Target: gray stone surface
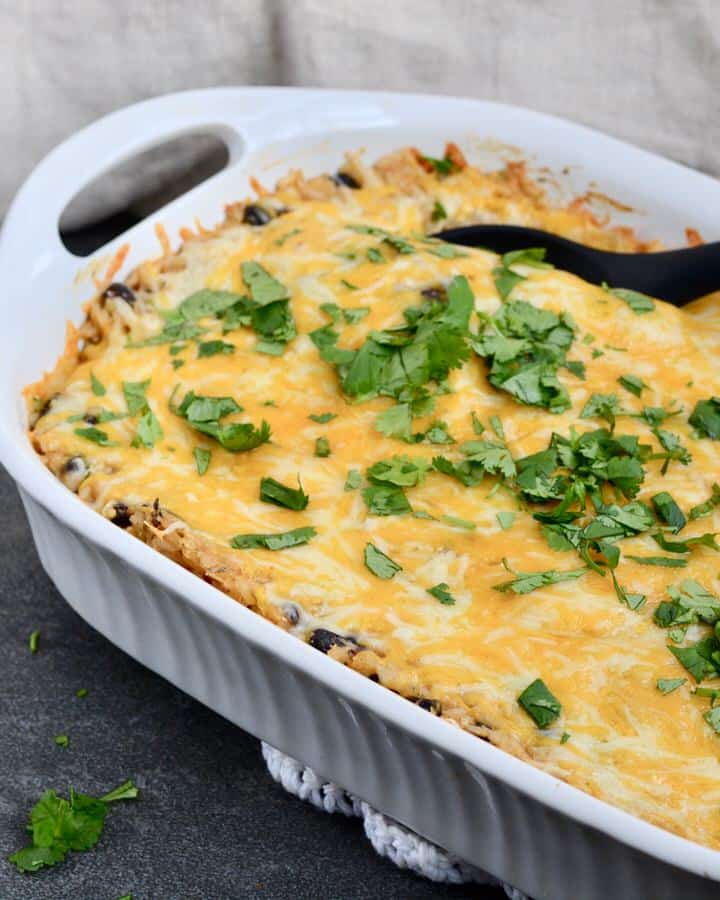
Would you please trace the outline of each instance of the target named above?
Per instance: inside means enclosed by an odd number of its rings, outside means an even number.
[[[7,475],[0,469],[1,538],[0,602],[0,900],[114,900],[130,892],[135,900],[220,900],[226,898],[284,898],[316,900],[327,898],[470,898],[500,900],[505,896],[499,889],[437,886],[400,870],[375,855],[357,822],[322,814],[284,793],[266,773],[257,741],[132,660],[91,629],[64,602],[41,569],[19,499]],[[25,843],[25,816],[44,789],[53,788],[66,795],[68,785],[98,795],[129,777],[143,786],[142,799],[113,807],[100,843],[88,853],[74,854],[58,867],[27,876],[17,873],[4,858]],[[39,653],[30,655],[27,637],[33,629],[41,632]],[[68,733],[70,748],[56,747],[54,736]],[[81,700],[74,693],[83,686],[89,694]]]

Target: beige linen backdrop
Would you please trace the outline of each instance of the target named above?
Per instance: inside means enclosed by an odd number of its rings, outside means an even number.
[[[171,91],[217,85],[278,84],[424,91],[474,96],[524,105],[583,122],[716,175],[720,175],[720,0],[341,0],[123,0],[0,0],[0,135],[3,144],[0,171],[0,216],[31,167],[58,141],[103,114],[130,102]],[[128,184],[118,185],[116,203],[124,203]],[[88,219],[97,212],[85,209],[79,216]]]

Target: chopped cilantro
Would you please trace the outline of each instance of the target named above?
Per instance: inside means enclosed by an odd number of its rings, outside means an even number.
[[[642,293],[633,290],[618,288],[611,288],[607,285],[603,283],[603,289],[614,296],[622,300],[637,314],[643,314],[653,311],[655,307],[654,300],[650,297]]]
[[[152,449],[156,443],[164,438],[164,433],[159,421],[149,406],[138,421],[136,433],[131,443],[133,447],[139,448]]]
[[[626,374],[618,377],[617,382],[628,391],[638,397],[640,397],[643,390],[649,386],[640,378],[631,374]]]
[[[305,526],[288,531],[270,534],[238,534],[231,539],[230,544],[234,549],[266,549],[275,551],[305,544],[317,535],[316,529],[310,526]]]
[[[401,488],[388,484],[371,484],[362,491],[363,498],[370,514],[382,516],[396,515],[411,512],[411,507],[404,492]]]
[[[359,290],[358,286],[345,279],[341,279],[340,282],[343,286],[350,290]]]
[[[681,553],[688,553],[693,547],[700,546],[704,546],[720,552],[720,547],[716,540],[716,535],[713,533],[705,533],[701,535],[687,538],[681,541],[669,541],[661,532],[651,535],[656,543],[664,550],[668,552]]]
[[[693,426],[701,437],[708,437],[714,440],[720,440],[720,397],[711,397],[710,399],[698,401],[695,406],[688,420],[689,424]]]
[[[717,639],[709,638],[694,645],[683,647],[668,646],[669,650],[698,683],[702,681],[707,674],[717,673],[717,667],[712,658],[715,655],[719,653]]]
[[[656,683],[657,685],[657,689],[663,694],[669,694],[687,682],[687,678],[670,678],[668,679],[658,679]]]
[[[93,426],[85,428],[78,428],[74,429],[74,433],[78,436],[104,447],[111,447],[118,446],[117,442],[110,439],[106,432]]]
[[[289,509],[299,511],[303,510],[308,507],[309,498],[303,489],[298,476],[298,488],[291,488],[270,477],[263,477],[260,482],[260,500],[269,503]]]
[[[281,247],[292,237],[302,232],[300,228],[295,228],[290,231],[276,240],[275,242],[276,246]]]
[[[524,301],[513,301],[503,305],[495,316],[486,321],[484,329],[473,341],[473,348],[478,355],[486,359],[490,365],[489,380],[494,387],[505,391],[523,404],[544,407],[555,414],[571,407],[568,392],[558,379],[557,372],[566,362],[566,356],[574,337],[574,324],[567,314],[558,314],[535,307]]]
[[[29,649],[32,654],[38,653],[39,645],[40,631],[36,630],[31,632],[29,639]]]
[[[195,460],[197,471],[200,476],[204,475],[207,471],[209,467],[211,459],[211,451],[200,447],[195,447],[193,450],[193,456]]]
[[[321,414],[311,414],[307,417],[313,421],[319,424],[325,424],[337,417],[337,414],[330,412],[326,412]]]
[[[388,580],[394,577],[397,572],[401,571],[402,567],[381,551],[372,543],[368,542],[365,547],[364,556],[365,565],[370,571],[378,577],[384,580]]]
[[[425,440],[432,444],[441,445],[454,444],[455,440],[450,434],[446,423],[440,420],[434,420],[431,424],[430,428],[426,431],[424,436]]]
[[[378,461],[367,470],[367,476],[369,481],[375,484],[388,484],[403,488],[408,487],[415,487],[423,481],[430,466],[429,462],[421,457],[412,458],[405,456],[394,456],[390,459]]]
[[[236,303],[243,298],[239,294],[226,291],[219,291],[208,289],[202,289],[185,298],[168,317],[168,321],[172,324],[178,322],[193,322],[203,318],[219,316]]]
[[[289,303],[289,294],[286,287],[274,278],[256,261],[242,263],[241,269],[243,279],[250,292],[251,300],[250,304],[242,298],[225,312],[225,331],[241,325],[251,324],[260,338],[255,350],[273,355],[280,355],[289,341],[296,337],[297,331]]]
[[[667,492],[663,491],[651,497],[654,508],[660,517],[671,529],[673,533],[677,533],[687,524],[687,519],[680,508],[671,495]]]
[[[692,520],[704,517],[712,514],[713,510],[720,504],[720,485],[713,483],[711,497],[702,503],[695,506],[689,511],[689,518]]]
[[[225,449],[231,452],[244,452],[256,448],[270,439],[271,431],[269,424],[263,420],[259,429],[250,423],[240,423],[222,424],[219,420],[227,415],[241,411],[241,407],[230,397],[209,397],[197,395],[192,391],[188,391],[179,406],[174,406],[171,400],[171,409],[179,416],[185,419],[192,428],[215,439]]]
[[[494,585],[494,589],[501,592],[511,591],[520,595],[529,593],[540,587],[580,578],[587,572],[586,568],[576,570],[562,571],[550,570],[539,572],[528,572],[524,573],[513,570],[504,558],[503,564],[506,569],[516,575],[513,579]]]
[[[513,511],[499,511],[496,515],[497,520],[502,530],[509,530],[514,523],[517,513]]]
[[[429,594],[439,601],[442,605],[454,605],[456,601],[450,592],[449,587],[447,583],[442,582],[426,590],[428,594]]]
[[[444,206],[437,198],[434,202],[433,209],[431,215],[431,222],[437,222],[447,218],[447,213]]]
[[[129,415],[134,416],[145,411],[148,407],[147,403],[146,392],[150,384],[150,379],[140,382],[122,382],[122,387]]]
[[[199,343],[197,353],[197,358],[206,358],[221,354],[228,355],[234,353],[236,348],[234,344],[227,342],[218,339]]]
[[[506,301],[513,288],[522,281],[526,280],[526,277],[516,272],[513,266],[520,265],[547,269],[553,267],[544,261],[546,252],[544,248],[530,248],[523,250],[514,251],[504,254],[501,258],[501,264],[492,271],[495,285],[502,300]]]
[[[386,262],[385,258],[379,249],[371,247],[366,250],[366,255],[369,261],[376,264],[382,264]]]
[[[705,720],[711,727],[716,734],[720,734],[720,707],[714,707],[704,713],[703,717]]]
[[[481,422],[474,411],[471,411],[471,421],[473,432],[477,435],[481,435],[484,433],[485,429]]]
[[[65,734],[61,734],[54,737],[54,743],[58,746],[65,748],[69,747],[70,741],[69,736]]]
[[[90,376],[90,381],[92,393],[96,396],[104,396],[106,393],[106,389],[97,377],[91,371]]]
[[[98,841],[102,833],[108,805],[119,800],[132,799],[138,796],[138,790],[129,780],[118,788],[97,799],[70,789],[70,800],[60,798],[53,789],[45,791],[31,811],[28,829],[32,836],[32,845],[19,850],[8,859],[20,872],[34,872],[45,866],[52,866],[63,861],[69,851],[85,851],[91,849]]]
[[[561,703],[550,691],[541,679],[536,679],[518,696],[518,704],[528,713],[538,727],[542,729],[546,728],[553,724],[560,716],[562,709]]]
[[[593,393],[581,411],[580,416],[583,419],[595,417],[603,419],[608,422],[612,431],[615,426],[615,417],[622,413],[617,396],[613,393],[609,394],[605,394]]]
[[[351,469],[348,472],[344,486],[344,491],[350,491],[355,490],[360,486],[362,479],[361,473],[357,470]]]
[[[86,688],[80,688],[75,692],[75,696],[79,698],[83,698],[87,696],[88,694],[88,689]]]
[[[636,562],[642,565],[649,565],[661,567],[674,568],[686,567],[688,563],[686,559],[682,558],[665,557],[661,556],[649,556],[645,557],[626,554],[627,558]]]
[[[316,437],[315,443],[314,456],[321,458],[325,458],[331,455],[331,449],[329,441],[325,436]]]
[[[441,521],[448,525],[470,531],[475,530],[477,526],[474,522],[458,517],[446,514],[441,517]]]

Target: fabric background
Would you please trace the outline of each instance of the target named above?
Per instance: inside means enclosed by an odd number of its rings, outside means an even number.
[[[567,116],[714,174],[720,174],[720,4],[715,0],[379,0],[159,0],[126,0],[122,4],[93,0],[0,0],[0,132],[4,159],[0,171],[0,215],[32,166],[61,139],[103,114],[133,101],[176,90],[226,84],[279,84],[428,91],[496,99]],[[139,185],[127,178],[105,202],[121,206]],[[169,161],[172,170],[189,166],[197,156]],[[154,186],[165,177],[165,159],[153,171]],[[75,215],[81,221],[98,213],[86,208]]]

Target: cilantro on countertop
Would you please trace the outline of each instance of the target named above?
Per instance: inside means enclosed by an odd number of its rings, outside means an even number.
[[[29,637],[29,649],[32,654],[38,653],[39,645],[40,631],[36,630],[32,631]]]
[[[62,862],[70,851],[82,852],[90,849],[96,844],[102,833],[109,805],[120,800],[135,799],[138,795],[138,790],[130,780],[99,798],[76,792],[71,787],[69,800],[59,797],[54,790],[46,790],[31,811],[28,829],[32,836],[32,844],[13,854],[9,859],[21,872],[35,872],[41,868]]]

